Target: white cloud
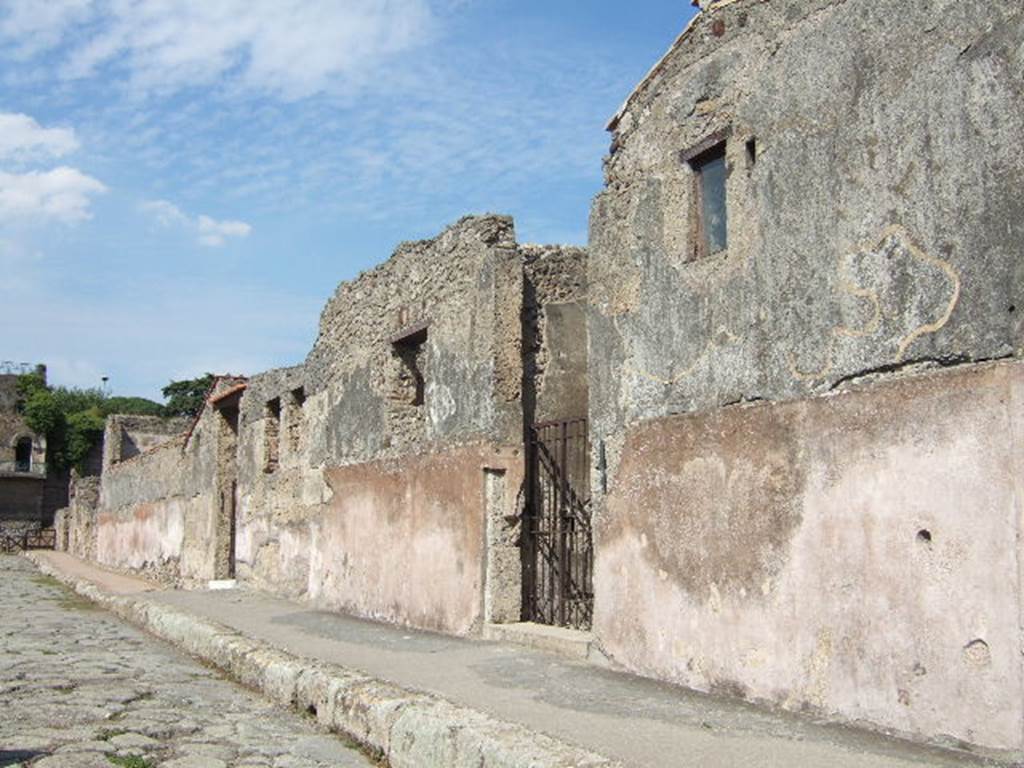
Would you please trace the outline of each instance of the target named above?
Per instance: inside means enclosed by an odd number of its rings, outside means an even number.
[[[40,156],[60,157],[76,150],[79,145],[73,130],[65,128],[44,128],[28,115],[15,113],[0,113],[0,160],[12,159],[17,160]]]
[[[428,36],[435,23],[427,0],[219,0],[56,0],[55,9],[34,17],[32,11],[55,0],[9,0],[6,12],[0,11],[0,33],[23,51],[36,52],[63,46],[63,76],[70,79],[92,76],[101,66],[112,65],[126,70],[134,84],[148,91],[213,82],[227,74],[246,86],[299,98],[326,89],[332,82],[364,79],[383,57],[409,49]]]
[[[106,188],[101,182],[73,168],[62,166],[48,171],[35,171],[24,173],[7,173],[0,170],[0,221],[21,219],[38,220],[53,220],[69,223],[91,218],[90,206],[91,196],[105,192]]]
[[[175,205],[165,200],[154,200],[141,203],[139,207],[142,211],[152,216],[161,226],[166,226],[187,224],[189,221],[188,217]]]
[[[205,214],[194,217],[188,215],[171,202],[164,200],[144,201],[139,207],[143,212],[149,214],[162,226],[180,226],[196,233],[199,244],[210,247],[218,247],[224,245],[229,237],[242,238],[246,237],[253,231],[250,224],[236,220],[217,220]]]
[[[208,246],[223,246],[227,237],[247,237],[251,231],[251,226],[244,222],[233,220],[218,221],[201,214],[198,219],[199,234],[199,243]]]
[[[13,45],[13,53],[19,58],[26,58],[40,51],[48,49],[58,44],[70,25],[89,16],[93,6],[93,0],[14,0],[5,0],[3,13],[0,17],[0,35],[11,41]]]

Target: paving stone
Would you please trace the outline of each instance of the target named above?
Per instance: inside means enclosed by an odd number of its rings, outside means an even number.
[[[159,744],[160,742],[150,737],[137,733],[128,733],[112,737],[109,742],[118,749],[135,748],[141,749],[153,747]]]
[[[270,768],[279,757],[288,768],[368,768],[374,764],[347,743],[325,733],[307,719],[275,705],[103,611],[73,609],[66,590],[39,578],[34,566],[23,558],[0,555],[0,616],[4,616],[0,644],[0,698],[4,705],[0,721],[0,764],[9,768],[113,768],[108,755],[141,755],[150,766],[168,768]]]
[[[34,768],[111,768],[111,764],[103,754],[95,752],[85,752],[77,754],[61,754],[43,758],[27,764]]]
[[[227,763],[222,760],[206,756],[198,755],[192,755],[178,758],[161,763],[159,768],[227,768]]]

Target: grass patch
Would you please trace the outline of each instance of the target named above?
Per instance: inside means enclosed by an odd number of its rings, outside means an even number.
[[[57,601],[60,608],[71,611],[98,611],[102,609],[95,603],[74,593],[69,593],[69,595]]]
[[[75,592],[58,580],[48,575],[39,573],[32,576],[31,580],[38,585],[52,589],[59,593],[53,597],[58,606],[65,610],[76,611],[93,611],[100,610],[96,604]]]
[[[66,588],[63,583],[51,576],[41,573],[37,573],[31,576],[31,581],[36,584],[42,586],[56,589],[64,591]]]
[[[121,768],[155,768],[155,765],[139,755],[122,756],[112,755],[107,754],[107,759],[110,763]]]

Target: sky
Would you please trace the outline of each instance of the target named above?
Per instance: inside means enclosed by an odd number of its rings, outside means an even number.
[[[208,372],[249,374],[302,361],[316,338],[320,309],[338,284],[385,260],[400,241],[431,237],[466,213],[498,212],[514,215],[518,241],[586,244],[589,204],[601,185],[607,121],[694,14],[688,0],[648,0],[630,8],[606,0],[0,0],[0,303],[5,315],[0,361],[46,363],[51,384],[96,387],[106,375],[112,393],[159,398],[162,385]]]

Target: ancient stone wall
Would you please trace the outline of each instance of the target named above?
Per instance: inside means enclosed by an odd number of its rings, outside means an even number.
[[[14,411],[0,411],[0,473],[30,474],[34,476],[45,477],[47,469],[46,462],[46,436],[36,434],[26,424],[21,415]],[[25,457],[19,453],[19,442],[27,440],[31,443],[27,468],[22,465]]]
[[[54,524],[56,536],[55,549],[67,552],[77,557],[89,560],[95,560],[97,555],[97,539],[96,516],[100,491],[100,476],[79,476],[76,472],[72,472],[69,484],[69,505],[56,512]]]
[[[248,585],[362,616],[461,634],[476,630],[485,621],[519,621],[521,614],[519,524],[523,506],[523,430],[538,412],[558,417],[586,415],[585,253],[582,249],[517,245],[509,217],[490,215],[464,218],[433,239],[401,244],[389,260],[339,288],[322,313],[319,337],[303,365],[219,382],[200,418],[186,435],[150,448],[175,430],[166,422],[117,416],[108,421],[99,507],[96,516],[96,557],[100,562],[185,584],[235,576]]]
[[[861,1],[749,0],[702,15],[614,120],[613,152],[606,162],[607,187],[593,205],[590,264],[592,387],[604,433],[639,420],[742,401],[787,399],[825,391],[853,377],[913,364],[946,364],[1011,356],[1021,349],[1020,297],[1024,283],[1020,259],[1024,202],[1010,191],[1024,183],[1024,169],[1015,139],[1024,126],[1019,104],[1021,13],[1016,3]],[[694,172],[681,156],[710,137],[727,135],[728,249],[714,255],[695,259]]]
[[[40,527],[43,520],[41,503],[45,478],[11,473],[7,475],[0,475],[0,521],[8,522],[28,523],[30,527]]]
[[[218,527],[220,504],[217,484],[218,414],[208,406],[193,424],[175,419],[161,425],[153,419],[136,417],[110,417],[105,434],[105,462],[96,517],[96,560],[106,566],[137,571],[171,583],[196,584],[217,578],[219,561],[216,555],[223,533]],[[140,442],[152,444],[160,439],[165,441],[127,458],[115,460],[127,439],[137,446]],[[217,390],[233,386],[236,379],[220,379]],[[187,425],[189,430],[172,437],[168,434]]]
[[[560,246],[525,245],[520,248],[524,266],[524,407],[528,424],[560,419],[586,418],[588,411],[586,317],[587,295],[587,262],[585,249]]]
[[[322,313],[319,336],[305,364],[308,399],[327,394],[323,419],[314,419],[315,428],[323,430],[313,461],[348,462],[414,452],[428,445],[485,437],[500,441],[518,439],[520,429],[522,267],[510,217],[482,216],[463,219],[432,240],[401,244],[390,259],[351,283],[342,283]],[[421,324],[427,324],[425,332],[400,340],[395,335]]]
[[[742,0],[711,4],[615,116],[606,187],[593,204],[589,272],[591,306],[588,318],[597,559],[595,631],[610,655],[635,671],[689,685],[882,726],[922,739],[952,738],[997,749],[1021,750],[1020,631],[1017,625],[1020,492],[1017,467],[1019,363],[974,368],[985,361],[1020,356],[1024,234],[1021,86],[1024,16],[1019,4],[944,0],[911,4],[889,0]],[[703,247],[708,199],[699,197],[701,159],[721,149],[725,156],[726,247]],[[829,397],[854,385],[857,393]]]
[[[43,503],[47,476],[45,436],[36,434],[27,425],[18,410],[19,400],[18,386],[19,374],[0,374],[0,522],[10,523],[5,530],[14,530],[11,525],[21,528],[42,526],[51,522]],[[45,375],[45,368],[39,368],[41,372]]]
[[[155,416],[127,415],[112,415],[107,419],[102,447],[102,466],[106,467],[131,458],[149,450],[186,431],[189,427],[190,419],[182,417],[170,418]]]
[[[517,494],[487,497],[485,469],[520,487],[522,475],[522,348],[523,264],[508,217],[488,216],[463,219],[432,240],[402,244],[384,264],[341,286],[323,311],[318,339],[304,366],[253,376],[242,400],[238,474],[239,502],[237,561],[239,577],[253,585],[359,615],[458,633],[466,633],[482,622],[488,569],[485,541],[489,497],[495,518],[515,517]],[[490,570],[493,613],[518,617],[518,588],[504,588],[519,576],[507,566]]]

